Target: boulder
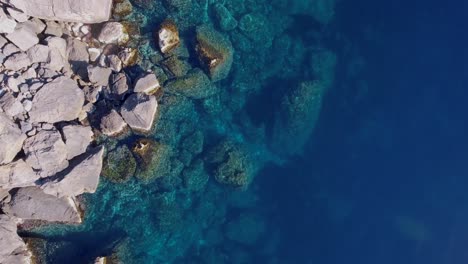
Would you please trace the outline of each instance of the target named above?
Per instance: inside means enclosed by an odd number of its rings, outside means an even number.
[[[68,166],[67,155],[67,149],[61,135],[57,130],[53,129],[51,130],[41,130],[35,135],[26,139],[23,147],[26,157],[26,163],[36,170],[40,171],[41,176],[44,177],[53,175],[63,170]]]
[[[120,134],[124,131],[127,126],[127,125],[121,116],[113,109],[111,111],[102,116],[100,123],[100,129],[102,133],[108,136],[116,136]]]
[[[6,189],[10,189],[19,187],[34,186],[36,181],[41,177],[37,174],[24,160],[21,159],[5,165],[0,166],[0,188]]]
[[[24,111],[23,105],[20,102],[20,101],[15,98],[11,92],[7,92],[1,96],[0,99],[0,110],[1,110],[11,118],[12,118],[19,115],[23,113]]]
[[[31,122],[36,123],[41,122],[54,123],[64,121],[70,121],[76,119],[79,115],[84,103],[84,92],[77,86],[76,82],[67,77],[62,76],[43,86],[36,94],[33,100],[32,110],[29,113]]]
[[[27,52],[27,54],[31,62],[31,63],[35,63],[48,62],[49,58],[49,54],[50,50],[48,46],[44,45],[37,44],[29,49]]]
[[[28,20],[28,16],[23,12],[14,8],[10,7],[5,8],[7,9],[8,14],[18,22],[23,23],[21,22],[26,22]]]
[[[15,71],[19,71],[21,69],[28,67],[32,64],[32,62],[26,53],[20,52],[22,53],[16,53],[10,56],[5,60],[4,64],[5,68],[11,70]]]
[[[125,28],[121,23],[117,22],[106,22],[103,26],[99,34],[98,39],[101,42],[107,44],[117,44],[122,45],[129,41],[129,36]]]
[[[177,27],[173,21],[168,19],[163,22],[160,27],[158,33],[158,43],[162,53],[168,53],[170,52],[179,46],[180,42],[179,33]]]
[[[9,3],[21,10],[23,10],[27,15],[47,20],[55,20],[67,22],[98,23],[106,21],[110,18],[112,7],[112,0],[102,0],[98,1],[92,0],[76,0],[72,1],[54,0],[43,0],[39,1],[23,0],[9,0]]]
[[[109,83],[109,78],[112,72],[112,70],[111,69],[98,66],[91,66],[91,65],[87,67],[87,68],[89,80],[94,84],[100,86],[107,86]]]
[[[74,38],[69,37],[66,42],[67,43],[66,52],[67,57],[71,65],[72,70],[82,78],[85,79],[87,78],[87,68],[89,60],[89,55],[86,43]]]
[[[122,72],[123,73],[118,73],[112,74],[110,80],[110,84],[109,86],[104,88],[104,94],[106,98],[110,100],[114,100],[118,101],[123,100],[124,96],[128,93],[129,89],[128,83],[128,79],[126,74]]]
[[[102,146],[91,150],[88,152],[76,158],[72,163],[69,168],[57,175],[57,179],[44,183],[41,187],[46,194],[48,194],[59,197],[74,196],[84,193],[93,193],[96,191],[99,181],[99,177],[102,169],[104,148]]]
[[[44,193],[39,187],[26,187],[16,190],[18,191],[11,196],[11,201],[4,205],[3,209],[7,214],[26,220],[43,220],[52,222],[81,223],[81,218],[76,203],[72,198],[66,197],[58,198],[55,196]]]
[[[0,263],[11,264],[30,263],[31,259],[31,253],[29,252],[25,243],[17,234],[17,224],[15,219],[6,215],[0,215]]]
[[[196,28],[196,39],[197,43],[196,48],[199,60],[213,81],[218,81],[227,77],[230,71],[232,65],[234,52],[232,44],[229,39],[228,39],[218,32],[209,26],[201,26]]]
[[[6,115],[4,113],[0,113],[0,164],[10,163],[20,151],[24,141],[26,139],[26,135],[23,134],[17,124],[16,124]]]
[[[26,23],[22,23],[18,24],[13,32],[6,34],[6,38],[9,40],[19,48],[23,51],[26,51],[33,46],[39,42],[39,40],[33,28],[25,22]]]
[[[218,20],[219,27],[224,31],[230,31],[236,28],[238,24],[237,20],[236,20],[230,12],[224,5],[220,4],[214,4],[214,9],[216,16]]]
[[[155,96],[152,96],[141,93],[135,93],[128,97],[124,103],[121,110],[121,114],[126,122],[134,131],[139,132],[145,133],[150,131],[153,125],[154,120],[158,105],[157,101]]]
[[[157,90],[161,87],[159,82],[155,74],[151,73],[150,73],[141,77],[136,81],[134,89],[134,92],[138,92],[148,94],[146,95],[151,95],[157,92]]]
[[[99,99],[99,95],[102,90],[103,87],[101,86],[85,86],[83,89],[86,101],[91,103],[95,103]]]
[[[89,145],[93,139],[93,133],[91,127],[87,126],[75,125],[67,125],[61,128],[63,138],[65,142],[65,144],[67,151],[67,159],[70,160],[75,157],[79,155],[84,153]]]
[[[10,18],[4,13],[3,9],[0,9],[0,33],[10,33],[14,32],[14,30],[17,24],[15,20]]]
[[[218,91],[217,87],[212,84],[208,76],[200,69],[196,68],[191,71],[186,75],[177,79],[169,81],[165,87],[166,90],[174,93],[179,94],[195,99],[201,99],[209,97],[217,93]]]

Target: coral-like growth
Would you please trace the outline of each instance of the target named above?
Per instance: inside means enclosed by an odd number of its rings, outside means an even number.
[[[130,1],[128,0],[114,0],[113,11],[113,16],[118,19],[123,18],[129,15],[133,11],[133,7]]]
[[[104,167],[103,165],[102,175],[111,181],[116,183],[120,183],[127,182],[134,174],[136,170],[136,161],[132,154],[126,145],[123,145],[118,147],[114,150],[109,151],[104,161]]]
[[[204,74],[202,70],[198,68],[191,70],[188,74],[184,76],[169,82],[166,86],[167,91],[179,94],[195,99],[200,99],[208,97],[213,95],[217,92],[217,88],[211,82],[208,77]]]
[[[216,180],[220,183],[236,188],[246,188],[250,183],[256,171],[256,165],[249,152],[241,144],[228,140],[223,140],[210,150],[210,152],[207,156],[207,160]]]
[[[203,66],[213,81],[218,81],[227,77],[231,69],[234,52],[231,41],[208,25],[204,25],[196,28],[196,38],[197,44],[196,49],[200,62]]]

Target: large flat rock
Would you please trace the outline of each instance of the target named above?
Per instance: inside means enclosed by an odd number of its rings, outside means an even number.
[[[84,193],[94,193],[97,188],[99,181],[99,177],[102,169],[104,148],[102,147],[98,147],[76,158],[68,169],[59,174],[56,180],[45,183],[41,187],[45,193],[59,197],[70,196],[75,196]]]
[[[145,133],[150,131],[152,127],[157,109],[158,105],[157,101],[155,96],[148,95],[141,93],[135,93],[128,97],[123,106],[121,110],[121,114],[124,119],[129,126],[136,132],[141,132]]]
[[[27,137],[21,131],[18,125],[15,123],[7,116],[3,113],[0,113],[0,164],[4,164],[12,161],[21,149],[24,141]]]
[[[93,133],[91,127],[87,126],[75,125],[66,125],[61,129],[63,137],[67,151],[67,159],[70,160],[75,157],[85,152],[87,148],[93,139]]]
[[[26,220],[41,220],[53,222],[80,223],[82,221],[76,205],[73,199],[69,197],[58,198],[55,196],[46,194],[39,187],[27,187],[18,189],[17,192],[12,195],[10,202],[4,205],[3,209],[7,214]]]
[[[42,130],[35,135],[26,139],[23,148],[26,158],[26,163],[36,170],[40,171],[41,176],[45,177],[53,175],[67,168],[68,162],[66,158],[68,153],[65,144],[62,140],[61,134],[57,130],[53,129],[54,130]]]
[[[19,187],[34,186],[36,181],[39,179],[39,175],[33,171],[32,167],[27,164],[24,160],[20,159],[5,165],[0,166],[0,188],[6,189],[10,189]]]
[[[78,118],[84,103],[84,92],[77,86],[76,82],[67,77],[62,76],[45,85],[38,91],[33,100],[32,110],[29,113],[31,122],[36,123],[40,122],[53,123],[64,121],[70,121]]]
[[[71,1],[57,0],[9,0],[10,3],[19,9],[23,10],[27,15],[48,20],[55,20],[68,22],[97,23],[107,21],[111,14],[112,0],[75,0]]]
[[[17,231],[17,226],[16,221],[12,218],[6,215],[0,215],[0,263],[12,263],[10,264],[30,263],[31,258],[31,254],[28,250],[26,245],[22,239],[18,236]]]

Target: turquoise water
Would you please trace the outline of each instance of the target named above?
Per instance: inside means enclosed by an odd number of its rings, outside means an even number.
[[[465,263],[468,258],[463,247],[466,243],[468,210],[466,154],[466,86],[467,41],[461,18],[466,5],[456,0],[457,6],[441,8],[438,4],[425,1],[381,3],[370,1],[297,0],[164,1],[135,0],[133,13],[126,19],[140,26],[141,38],[135,38],[134,45],[139,47],[142,59],[140,65],[127,70],[130,76],[135,76],[144,69],[151,69],[167,81],[165,95],[161,98],[157,124],[151,137],[166,149],[147,178],[139,168],[136,175],[124,183],[113,183],[103,176],[97,193],[84,196],[86,206],[84,224],[77,226],[55,225],[37,229],[27,235],[46,239],[45,254],[48,263],[88,263],[98,256],[114,255],[123,263]],[[232,43],[234,54],[233,65],[227,78],[213,84],[194,85],[182,92],[168,85],[173,77],[154,44],[153,32],[166,17],[172,18],[178,26],[184,45],[176,57],[190,68],[201,68],[194,50],[195,26],[209,24]],[[107,142],[108,149],[115,144],[132,144],[132,138],[119,143]],[[200,95],[209,90],[210,96],[194,99],[191,92]]]

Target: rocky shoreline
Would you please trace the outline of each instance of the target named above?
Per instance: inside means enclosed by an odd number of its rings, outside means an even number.
[[[154,73],[144,73],[133,84],[121,69],[135,62],[136,51],[125,47],[129,37],[124,26],[117,22],[107,22],[111,16],[112,0],[95,1],[85,0],[64,2],[60,0],[38,1],[14,0],[1,0],[0,5],[0,220],[0,263],[31,263],[32,255],[23,241],[17,234],[17,225],[29,221],[39,221],[69,223],[80,223],[82,219],[76,197],[81,194],[95,192],[99,182],[105,149],[94,141],[100,134],[111,137],[119,135],[130,129],[137,133],[148,133],[153,126],[158,106],[155,94],[161,87]],[[170,31],[162,33],[162,48],[176,45]],[[102,23],[95,27],[94,23]]]

